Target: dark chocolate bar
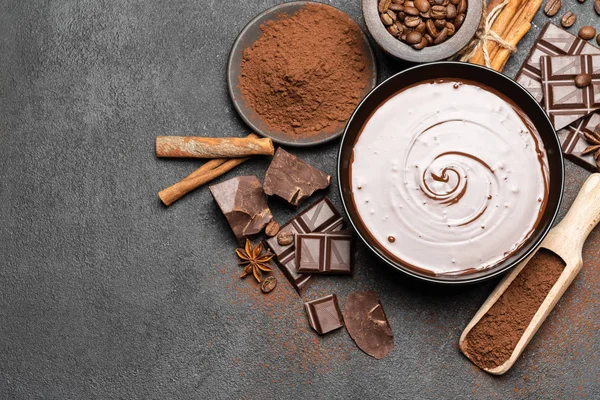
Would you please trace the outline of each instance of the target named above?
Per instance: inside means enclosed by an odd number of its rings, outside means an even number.
[[[264,181],[264,189],[266,194],[270,196],[276,196],[284,200],[294,206],[298,206],[302,201],[310,196],[317,190],[327,188],[331,182],[331,177],[322,171],[308,164],[280,147],[277,150],[266,173]]]
[[[556,129],[561,129],[599,109],[600,109],[600,55],[579,55],[566,56],[541,56],[540,63],[544,96],[543,105]],[[579,89],[575,84],[575,77],[581,74],[589,74],[593,80],[589,86]]]
[[[591,144],[585,139],[585,133],[592,134],[596,128],[600,123],[600,112],[595,112],[580,120],[564,129],[558,130],[558,136],[560,140],[563,152],[567,158],[581,166],[593,172],[598,172],[598,167],[592,153],[584,156],[580,154]]]
[[[328,198],[324,198],[309,207],[303,212],[281,227],[280,232],[291,232],[297,234],[316,232],[330,232],[339,231],[343,226],[343,221],[342,217]],[[267,240],[267,245],[276,256],[278,265],[300,295],[308,285],[311,275],[297,273],[296,267],[295,242],[285,246],[278,244],[277,236]]]
[[[342,314],[340,310],[336,295],[333,294],[319,299],[304,303],[305,310],[307,314],[308,320],[310,325],[319,335],[323,335],[334,330],[341,328],[344,324]]]
[[[350,231],[342,231],[344,232],[326,233],[318,233],[296,234],[296,263],[297,271],[301,273],[328,274],[352,274],[352,240],[353,236]]]
[[[534,44],[515,79],[520,84],[528,90],[537,101],[541,103],[543,98],[542,79],[540,65],[540,57],[545,56],[589,54],[600,54],[600,49],[551,23],[547,23],[536,40]]]

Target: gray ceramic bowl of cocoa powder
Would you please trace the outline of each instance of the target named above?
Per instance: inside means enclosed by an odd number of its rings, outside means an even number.
[[[346,17],[359,28],[362,40],[362,50],[366,56],[369,75],[368,83],[361,95],[361,99],[369,93],[377,84],[377,73],[376,60],[373,50],[365,33],[349,16],[336,8],[326,4],[313,2],[296,1],[278,5],[267,10],[257,16],[245,26],[238,36],[234,43],[229,57],[227,74],[228,82],[228,90],[234,107],[244,122],[256,133],[270,138],[276,143],[289,146],[304,147],[322,144],[340,137],[344,131],[346,121],[340,122],[338,127],[333,130],[323,131],[307,135],[292,133],[270,128],[244,99],[240,85],[240,79],[244,51],[263,35],[261,25],[268,21],[276,20],[283,14],[292,15],[309,4],[330,7]],[[352,115],[350,111],[348,118]]]
[[[422,63],[446,60],[455,55],[467,45],[475,35],[481,21],[483,10],[483,0],[468,0],[468,6],[465,19],[462,25],[452,37],[440,44],[426,47],[420,50],[416,50],[409,45],[402,42],[388,32],[381,19],[378,9],[379,0],[362,0],[362,10],[366,25],[371,35],[382,51],[399,60],[417,63]]]

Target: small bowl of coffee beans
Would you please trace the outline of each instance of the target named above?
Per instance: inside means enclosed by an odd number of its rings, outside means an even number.
[[[400,60],[418,63],[445,60],[456,54],[468,44],[476,33],[482,19],[483,0],[362,0],[363,13],[368,30],[381,49],[388,54]]]

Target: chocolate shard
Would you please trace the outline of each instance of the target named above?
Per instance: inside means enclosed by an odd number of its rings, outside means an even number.
[[[332,203],[327,197],[316,202],[290,221],[281,227],[278,235],[267,240],[267,245],[276,256],[278,266],[299,294],[301,295],[308,286],[312,275],[299,273],[296,268],[295,240],[287,244],[283,245],[278,242],[278,236],[284,233],[289,232],[295,235],[302,233],[319,232],[332,232],[341,230],[343,226],[344,222],[340,214]]]
[[[315,168],[279,147],[278,148],[266,173],[264,184],[265,193],[270,196],[276,196],[281,198],[294,206],[298,206],[302,201],[310,196],[317,190],[327,188],[331,182],[331,177],[320,170]]]
[[[586,116],[600,108],[600,55],[580,55],[558,56],[543,56],[539,59],[542,78],[543,98],[543,105],[556,129],[560,129],[565,127],[581,118]],[[591,76],[591,84],[580,88],[575,85],[575,78],[582,73]]]
[[[236,237],[240,242],[249,237],[260,233],[273,218],[267,203],[265,194],[259,180],[254,176],[240,176],[215,185],[210,186],[210,190],[214,198],[230,225]]]
[[[353,292],[349,294],[344,307],[343,317],[348,331],[350,335],[360,349],[369,355],[377,359],[383,359],[394,347],[393,333],[379,299],[378,295],[375,292],[369,291],[367,292]]]
[[[301,273],[324,274],[352,274],[352,246],[353,236],[351,231],[341,231],[333,233],[320,233],[300,234],[296,235],[296,261],[297,271]]]
[[[320,335],[323,335],[337,329],[341,328],[344,324],[342,314],[340,310],[336,294],[332,294],[319,299],[304,303],[305,309],[310,326]]]
[[[597,172],[599,168],[593,154],[582,155],[582,152],[592,144],[587,141],[585,137],[586,133],[592,135],[597,126],[600,125],[600,112],[595,112],[582,119],[579,120],[565,128],[558,131],[558,136],[561,143],[562,150],[566,157],[575,163],[587,169],[592,172]]]
[[[543,99],[542,78],[540,64],[540,57],[545,56],[588,54],[600,54],[600,49],[559,27],[551,23],[547,23],[536,40],[515,79],[520,84],[529,91],[536,100],[541,103]]]

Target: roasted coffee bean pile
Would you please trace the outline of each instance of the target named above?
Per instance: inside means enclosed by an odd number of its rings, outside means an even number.
[[[417,50],[430,46],[441,44],[454,35],[464,22],[467,10],[467,0],[379,0],[378,8],[381,20],[390,34]]]

